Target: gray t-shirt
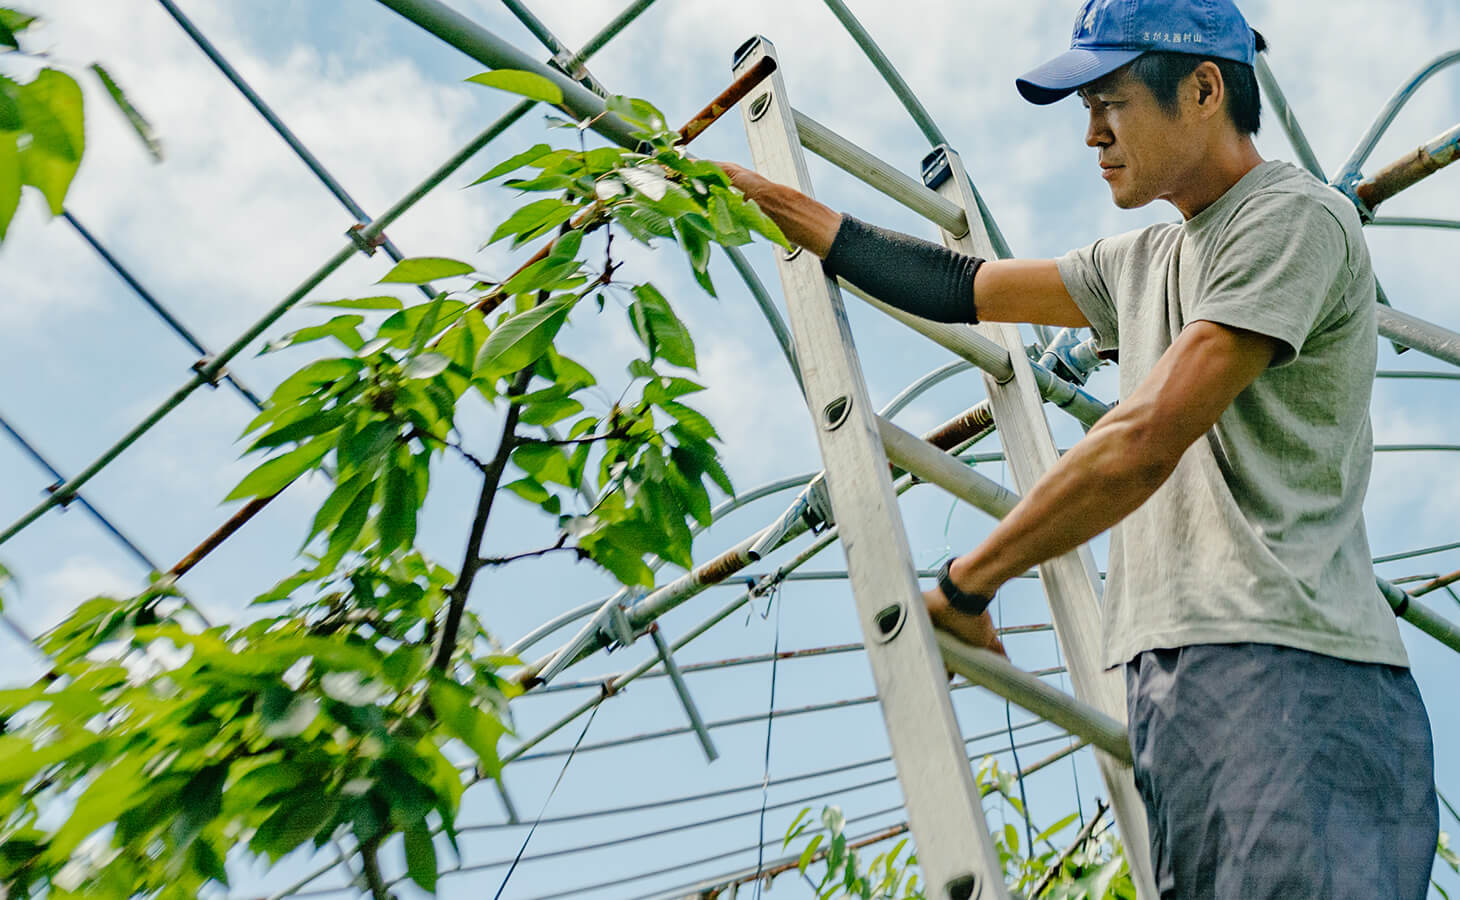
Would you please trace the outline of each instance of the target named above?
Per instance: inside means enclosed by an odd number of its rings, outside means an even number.
[[[1113,529],[1103,614],[1105,666],[1118,666],[1144,650],[1207,643],[1258,642],[1289,646],[1356,661],[1408,665],[1393,613],[1377,591],[1361,509],[1373,458],[1369,406],[1377,349],[1374,277],[1354,207],[1343,196],[1290,164],[1269,160],[1251,171],[1209,207],[1183,224],[1163,224],[1100,241],[1058,259],[1061,277],[1105,350],[1119,350],[1120,394],[1125,397],[1144,379],[1187,322],[1203,320],[1269,335],[1281,343],[1273,362],[1184,454],[1172,475],[1149,500]]]

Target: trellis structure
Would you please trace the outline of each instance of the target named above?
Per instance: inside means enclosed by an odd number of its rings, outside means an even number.
[[[682,673],[862,651],[854,643],[694,665],[676,665],[674,654],[752,600],[800,578],[846,578],[845,571],[806,573],[799,568],[840,536],[830,517],[823,474],[786,479],[742,493],[713,511],[716,520],[753,501],[798,488],[803,489],[781,515],[728,551],[640,598],[623,591],[569,611],[518,640],[509,650],[521,654],[561,628],[586,618],[577,635],[518,674],[524,684],[542,694],[587,690],[593,694],[505,755],[504,762],[551,758],[680,733],[694,733],[712,754],[711,730],[747,721],[765,721],[877,701],[872,696],[801,708],[771,709],[763,716],[704,722],[690,696]],[[384,235],[385,229],[530,109],[532,101],[521,102],[439,166],[377,219],[368,215],[171,0],[157,0],[359,223],[327,261],[223,350],[211,352],[68,211],[66,219],[76,232],[200,358],[191,377],[142,421],[73,477],[66,479],[7,422],[0,426],[56,480],[44,500],[0,533],[2,544],[53,508],[78,501],[146,567],[159,567],[81,495],[81,488],[201,386],[225,383],[255,408],[259,397],[226,369],[228,364],[353,255],[383,249],[396,261],[404,256]],[[613,142],[633,144],[627,129],[603,108],[604,89],[583,64],[656,1],[636,0],[574,55],[518,0],[503,2],[554,56],[546,66],[436,0],[377,0],[488,67],[533,70],[562,86],[565,108]],[[1099,362],[1076,335],[1039,329],[1040,347],[1026,370],[1017,339],[998,343],[900,315],[905,322],[952,350],[964,360],[936,368],[880,411],[884,423],[907,403],[949,377],[976,366],[999,384],[1023,370],[1039,394],[1088,426],[1107,408],[1081,386]],[[1460,220],[1376,216],[1379,203],[1460,156],[1460,125],[1372,177],[1363,178],[1361,168],[1403,105],[1432,75],[1460,61],[1457,50],[1430,61],[1395,94],[1331,183],[1353,199],[1367,225],[1460,228]],[[860,150],[799,111],[793,129],[806,148],[867,182],[955,235],[985,228],[994,254],[1009,255],[1009,247],[954,156],[955,186],[970,202],[957,204]],[[944,644],[949,664],[1070,732],[1035,738],[1011,749],[1062,743],[1052,754],[1021,769],[1029,775],[1093,743],[1117,759],[1123,745],[1119,724],[1068,703],[1039,680],[1064,668],[1025,673]],[[953,461],[988,461],[1002,456],[967,452],[995,429],[987,400],[923,436],[945,456],[885,423],[880,436],[890,455],[996,516],[1010,509],[1017,496]],[[641,677],[669,677],[686,710],[689,726],[565,750],[536,750],[539,744]],[[947,143],[931,117],[842,0],[825,0],[933,146]],[[1380,309],[1380,333],[1397,344],[1460,367],[1460,334],[1385,306]],[[1460,652],[1460,630],[1415,599],[1460,581],[1456,574],[1433,577],[1407,591],[1381,579],[1378,586],[1398,615]],[[644,662],[610,679],[573,683],[553,679],[591,653],[650,634],[656,650]],[[660,617],[714,585],[743,585],[744,591],[671,642],[657,628]],[[762,311],[799,383],[797,353],[773,300],[743,255],[729,248],[730,259]],[[1264,59],[1257,66],[1261,86],[1302,163],[1320,179],[1325,176]],[[711,895],[786,865],[776,861],[692,883],[660,896]],[[248,508],[170,571],[175,581],[258,511]],[[749,566],[811,531],[820,532],[802,550],[770,572],[745,574]],[[1040,725],[1038,718],[964,738],[982,754],[986,742]],[[311,886],[344,860],[323,867],[278,896],[341,891]],[[884,777],[783,802],[791,806],[890,781]],[[767,787],[768,782],[649,804],[666,806]],[[463,827],[464,832],[512,827],[519,823],[509,797],[503,796],[509,821]],[[1453,373],[1386,371],[1378,377],[1460,379]],[[1375,559],[1376,563],[1456,548],[1457,542]],[[1378,445],[1381,452],[1460,448],[1447,445]],[[543,825],[623,812],[603,810],[542,820]],[[835,768],[779,780],[782,784],[840,773]],[[893,488],[900,494],[919,480],[901,472]],[[458,871],[487,870],[515,860],[463,865]],[[880,828],[867,839],[886,840],[906,828]],[[652,839],[663,831],[616,838],[609,844]],[[883,758],[841,767],[840,771],[886,764]],[[1010,633],[1050,630],[1048,624],[1005,629]]]

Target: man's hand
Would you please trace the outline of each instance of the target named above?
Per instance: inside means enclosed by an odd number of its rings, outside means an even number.
[[[975,616],[953,609],[940,589],[935,586],[923,594],[931,620],[935,627],[974,647],[990,650],[1006,658],[1007,654],[993,625],[990,614],[986,610]]]
[[[730,178],[733,185],[756,203],[780,228],[788,240],[820,257],[825,258],[841,224],[841,215],[825,205],[793,188],[773,182],[756,172],[730,162],[716,162]]]

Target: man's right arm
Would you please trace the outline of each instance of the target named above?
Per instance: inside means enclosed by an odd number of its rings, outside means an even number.
[[[1024,322],[1071,327],[1085,327],[1090,324],[1068,293],[1054,260],[990,260],[977,268],[968,300],[970,314],[963,320],[971,322],[974,305],[980,321]],[[756,202],[778,225],[790,241],[825,259],[830,252],[842,223],[842,215],[824,204],[790,187],[772,182],[755,172],[731,163],[721,163],[735,186]]]

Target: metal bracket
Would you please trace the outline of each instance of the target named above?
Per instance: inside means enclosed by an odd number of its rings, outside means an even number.
[[[545,684],[574,662],[588,650],[602,644],[608,652],[632,644],[637,636],[625,610],[626,605],[639,598],[639,593],[625,589],[618,592],[604,602],[573,638],[561,648],[542,668],[536,675],[534,681]]]
[[[1366,225],[1372,223],[1375,218],[1375,213],[1357,193],[1357,187],[1363,180],[1361,173],[1355,172],[1345,172],[1332,182],[1331,186],[1345,195],[1354,205],[1360,217],[1362,223]]]
[[[354,225],[347,229],[346,235],[360,252],[367,256],[372,256],[378,248],[384,245],[387,239],[385,235],[381,233],[368,237],[364,233],[366,225],[362,223]]]
[[[216,362],[215,357],[211,355],[205,355],[193,363],[189,369],[204,377],[209,386],[216,389],[227,374],[227,369],[221,367],[209,374],[207,370]]]
[[[925,186],[935,190],[949,178],[952,171],[947,154],[947,145],[938,145],[923,158],[920,167],[921,176]]]
[[[1031,348],[1030,358],[1063,379],[1083,386],[1093,371],[1105,362],[1096,355],[1093,341],[1082,341],[1075,329],[1067,328],[1057,333],[1042,352],[1037,348]]]
[[[804,518],[814,535],[836,524],[825,476],[824,474],[814,479],[807,487],[807,505]]]
[[[62,494],[60,491],[65,485],[65,481],[57,481],[44,489],[47,494],[58,496],[57,505],[64,510],[78,497],[74,492]]]

